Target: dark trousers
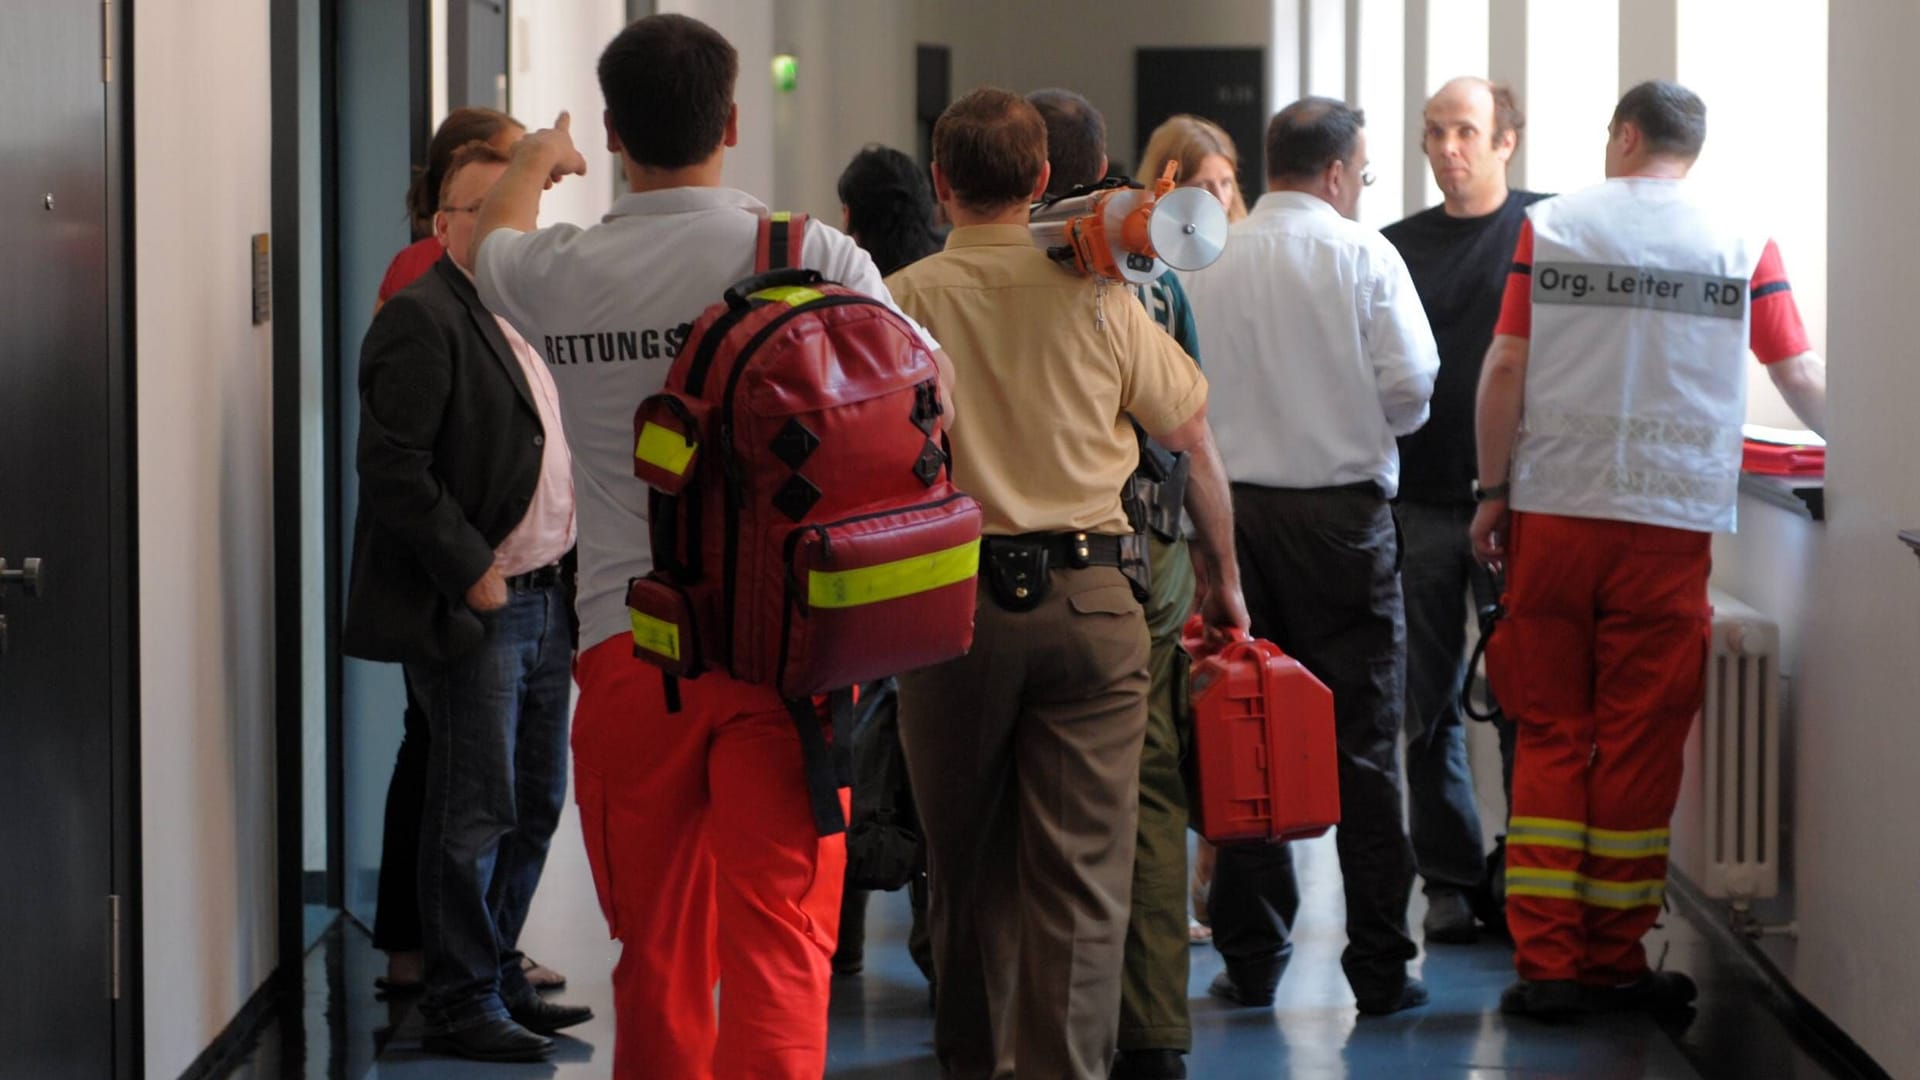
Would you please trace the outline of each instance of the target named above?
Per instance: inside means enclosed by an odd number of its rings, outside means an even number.
[[[406,679],[406,705],[403,716],[403,732],[386,798],[373,944],[377,949],[389,953],[418,951],[422,946],[418,892],[418,868],[422,807],[425,792],[430,732],[410,681]]]
[[[1473,558],[1468,532],[1475,511],[1473,503],[1434,503],[1402,500],[1397,509],[1405,543],[1402,576],[1407,628],[1406,763],[1411,838],[1419,872],[1429,893],[1445,889],[1462,891],[1479,886],[1485,874],[1485,847],[1467,748],[1467,734],[1458,696],[1466,663],[1466,617],[1461,604],[1469,595],[1473,611],[1497,600],[1492,575]],[[1502,746],[1510,755],[1511,730],[1502,730]]]
[[[1050,594],[1033,610],[1014,614],[999,608],[982,587],[972,650],[963,657],[900,677],[900,732],[928,846],[931,923],[937,978],[933,1043],[944,1073],[951,1080],[982,1080],[1016,1075],[1059,1080],[1106,1080],[1115,1049],[1135,847],[1140,759],[1146,719],[1149,643],[1142,610],[1118,569],[1053,569]]]
[[[1193,605],[1195,578],[1187,543],[1183,539],[1170,544],[1150,535],[1152,590],[1145,609],[1151,645],[1146,729],[1140,764],[1138,825],[1130,913],[1124,959],[1118,1047],[1124,1051],[1159,1049],[1191,1050],[1192,1036],[1187,994],[1192,946],[1188,932],[1187,829],[1190,809],[1181,762],[1192,735],[1187,706],[1189,658],[1180,646],[1180,633]]]
[[[453,1031],[506,1017],[508,1004],[534,996],[520,968],[517,945],[564,801],[567,768],[569,677],[574,641],[565,590],[551,587],[510,590],[505,608],[480,615],[487,634],[478,648],[446,665],[409,665],[408,676],[427,719],[430,737],[419,849],[419,901],[426,965],[426,999],[421,1009],[430,1034]]]
[[[1416,948],[1407,930],[1407,910],[1414,874],[1413,853],[1404,827],[1396,748],[1404,704],[1405,629],[1397,562],[1399,543],[1390,505],[1375,491],[1352,488],[1297,490],[1238,484],[1233,487],[1236,540],[1253,634],[1278,644],[1329,687],[1334,697],[1342,819],[1335,836],[1345,887],[1348,944],[1341,963],[1356,996],[1364,1001],[1397,998]],[[1222,846],[1208,903],[1215,941],[1237,983],[1249,991],[1275,985],[1291,952],[1290,929],[1299,901],[1290,852],[1285,845]]]

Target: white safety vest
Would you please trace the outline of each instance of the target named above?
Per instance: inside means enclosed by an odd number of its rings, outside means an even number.
[[[1511,506],[1522,511],[1643,523],[1700,531],[1733,530],[1744,418],[1750,281],[1764,246],[1696,198],[1682,181],[1623,177],[1533,205],[1532,329],[1522,425],[1513,463]]]

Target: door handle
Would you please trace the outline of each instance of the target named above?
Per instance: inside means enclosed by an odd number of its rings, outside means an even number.
[[[0,592],[4,592],[6,586],[16,586],[31,597],[38,597],[43,593],[45,585],[43,562],[40,558],[28,558],[23,560],[22,568],[18,570],[9,569],[6,559],[0,559]]]

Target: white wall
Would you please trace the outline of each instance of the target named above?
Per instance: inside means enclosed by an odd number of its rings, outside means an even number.
[[[1708,139],[1690,179],[1764,228],[1778,243],[1814,348],[1823,352],[1827,344],[1827,173],[1823,166],[1828,128],[1827,4],[1822,0],[1743,0],[1737,7],[1724,0],[1678,0],[1677,43],[1679,81],[1701,95],[1708,107]],[[1749,418],[1757,423],[1801,428],[1763,370],[1754,364],[1749,371]]]
[[[607,43],[626,25],[624,0],[524,0],[513,5],[509,41],[509,111],[531,130],[552,126],[561,110],[569,111],[572,137],[589,164],[585,178],[571,178],[545,193],[542,199],[540,225],[568,222],[586,226],[598,221],[625,185],[617,157],[606,150],[603,100],[596,77],[597,59]]]
[[[275,849],[272,642],[269,327],[250,325],[248,237],[269,230],[268,7],[253,0],[204,0],[135,11],[135,241],[140,594],[141,802],[143,860],[146,1074],[177,1076],[224,1027],[275,966]]]
[[[1911,773],[1920,756],[1920,663],[1920,564],[1895,538],[1897,529],[1920,526],[1920,471],[1914,463],[1913,413],[1920,400],[1920,369],[1912,332],[1911,261],[1920,240],[1920,219],[1912,211],[1911,177],[1920,172],[1920,124],[1888,104],[1920,98],[1920,77],[1908,52],[1920,35],[1920,7],[1910,4],[1834,4],[1831,24],[1828,237],[1830,288],[1848,315],[1827,327],[1834,360],[1830,378],[1832,434],[1827,485],[1829,516],[1810,593],[1810,624],[1798,694],[1800,749],[1797,763],[1800,848],[1797,881],[1801,935],[1797,981],[1802,990],[1895,1076],[1920,1076],[1920,1043],[1914,1040],[1913,972],[1920,970],[1920,937],[1911,932],[1913,897],[1920,892],[1920,848],[1907,838],[1920,811],[1920,790]],[[1776,132],[1783,152],[1798,133]]]
[[[804,211],[837,226],[841,220],[835,182],[847,163],[865,145],[876,142],[917,157],[915,116],[915,38],[912,6],[891,0],[788,1],[777,6],[773,50],[796,56],[799,82],[792,93],[771,93],[776,170],[770,196],[776,208]],[[742,71],[742,79],[771,80],[767,67]]]

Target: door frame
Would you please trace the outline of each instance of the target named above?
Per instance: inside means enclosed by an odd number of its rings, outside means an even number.
[[[111,754],[112,887],[119,900],[115,927],[115,1000],[113,1011],[113,1076],[127,1080],[144,1077],[144,984],[140,759],[138,503],[135,312],[133,165],[135,111],[132,0],[118,4],[102,6],[111,22],[105,29],[109,45],[105,64],[106,287],[109,457],[109,602],[107,616]]]

